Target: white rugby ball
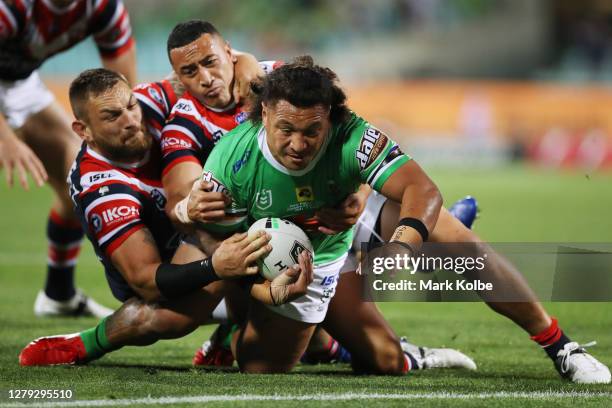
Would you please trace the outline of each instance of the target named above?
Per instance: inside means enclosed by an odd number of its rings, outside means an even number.
[[[251,235],[260,230],[264,230],[272,236],[270,243],[273,249],[267,256],[259,260],[260,274],[265,278],[269,280],[273,280],[287,268],[299,263],[298,258],[299,254],[304,250],[308,250],[314,258],[314,253],[312,245],[308,237],[303,230],[293,223],[284,219],[268,217],[258,220],[249,227],[248,234]]]

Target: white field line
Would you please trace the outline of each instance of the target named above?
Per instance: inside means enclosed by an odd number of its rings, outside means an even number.
[[[210,395],[175,397],[162,397],[154,398],[150,397],[133,399],[90,400],[51,402],[44,402],[40,400],[34,403],[17,402],[1,403],[0,407],[30,407],[34,406],[41,407],[106,407],[110,406],[141,405],[196,404],[215,402],[299,401],[340,401],[363,400],[459,400],[482,399],[513,399],[546,400],[586,398],[612,398],[612,393],[602,392],[578,392],[574,391],[568,392],[559,391],[515,392],[503,392],[465,393],[457,394],[441,392],[406,394],[381,394],[355,393],[333,394],[287,395],[260,395],[252,394],[229,396],[231,395]]]

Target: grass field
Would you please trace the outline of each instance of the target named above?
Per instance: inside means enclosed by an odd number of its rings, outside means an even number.
[[[268,376],[240,374],[236,372],[193,369],[190,364],[193,351],[213,330],[207,326],[180,340],[160,342],[148,348],[125,348],[88,366],[20,369],[17,359],[20,349],[35,337],[80,331],[97,323],[92,319],[64,319],[38,320],[33,317],[32,306],[36,293],[43,284],[45,253],[44,224],[51,195],[46,187],[26,193],[18,189],[8,191],[3,181],[0,190],[2,216],[0,225],[0,406],[16,403],[6,399],[8,389],[73,389],[77,400],[66,403],[80,406],[168,404],[179,406],[209,405],[214,406],[263,406],[275,403],[284,406],[449,406],[508,406],[535,407],[554,402],[555,406],[612,406],[612,386],[580,386],[561,381],[551,363],[520,329],[478,303],[427,304],[423,303],[387,303],[380,306],[396,330],[418,344],[455,347],[471,355],[480,368],[475,372],[444,370],[413,373],[406,377],[353,376],[347,366],[298,367],[292,374]],[[475,230],[486,239],[493,242],[523,241],[544,242],[612,242],[612,219],[609,215],[612,202],[612,174],[553,173],[517,168],[495,170],[453,172],[433,169],[429,172],[438,183],[448,204],[467,193],[477,196],[483,209]],[[612,309],[609,303],[557,303],[546,306],[575,341],[585,342],[595,339],[599,342],[592,352],[603,362],[612,367]],[[108,289],[101,268],[87,243],[79,264],[78,285],[107,305],[117,306]]]

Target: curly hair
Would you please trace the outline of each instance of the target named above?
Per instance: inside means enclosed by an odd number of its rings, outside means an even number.
[[[294,59],[291,63],[283,65],[269,74],[260,82],[256,82],[251,85],[253,93],[249,118],[253,123],[262,123],[262,103],[273,107],[279,100],[284,100],[297,107],[306,108],[321,105],[330,107],[330,119],[332,123],[337,124],[345,122],[349,116],[349,110],[346,104],[346,96],[344,92],[338,85],[338,77],[331,69],[315,65],[311,56],[301,56]]]

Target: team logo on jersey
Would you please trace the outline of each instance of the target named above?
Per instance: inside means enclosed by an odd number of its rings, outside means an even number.
[[[235,118],[236,123],[239,124],[243,123],[248,117],[248,113],[246,112],[241,112],[237,114]]]
[[[378,157],[387,145],[388,141],[387,136],[374,127],[367,127],[362,136],[359,148],[356,152],[356,157],[359,163],[360,169],[363,170],[369,167]]]
[[[272,190],[268,189],[261,189],[256,195],[255,201],[256,203],[256,207],[261,210],[265,210],[271,207],[272,203]]]
[[[188,113],[190,113],[193,109],[192,105],[190,102],[186,101],[179,101],[175,106],[174,110],[181,112]]]
[[[101,196],[103,196],[109,192],[110,190],[108,186],[104,186],[98,189],[98,194]]]
[[[163,100],[159,92],[154,88],[150,88],[152,87],[148,88],[148,93],[152,99],[153,99],[160,104],[163,104]]]
[[[305,186],[303,187],[299,187],[295,188],[297,200],[299,202],[309,202],[314,200],[314,194],[311,186]]]
[[[103,224],[102,218],[97,214],[93,214],[91,219],[91,223],[95,233],[99,233],[102,230]]]

